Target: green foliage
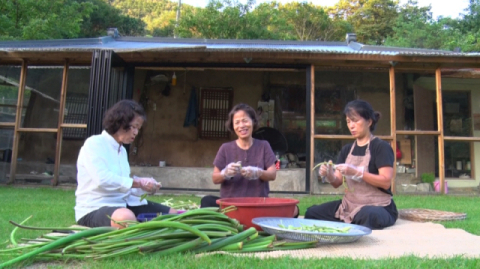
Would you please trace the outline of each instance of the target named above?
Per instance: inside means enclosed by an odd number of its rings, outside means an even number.
[[[382,45],[387,37],[392,31],[392,25],[398,15],[397,11],[398,5],[398,1],[388,0],[343,0],[338,3],[335,6],[330,12],[334,13],[337,18],[342,17],[347,21],[353,25],[359,41],[367,44]]]
[[[458,19],[446,18],[432,18],[431,6],[419,6],[416,0],[410,0],[400,6],[398,0],[341,0],[332,7],[322,7],[309,2],[290,1],[289,3],[265,2],[256,5],[254,0],[245,1],[233,0],[210,0],[206,8],[197,8],[182,3],[178,26],[176,20],[178,2],[171,0],[61,0],[57,1],[45,0],[10,0],[0,2],[0,40],[55,39],[93,37],[105,36],[107,28],[116,27],[122,36],[171,36],[216,39],[254,39],[343,41],[346,33],[355,32],[360,43],[405,47],[452,50],[458,48],[465,52],[480,51],[480,0],[471,0],[469,6]]]
[[[120,35],[131,36],[136,36],[143,35],[145,31],[145,24],[142,20],[122,14],[122,11],[102,0],[76,0],[79,2],[92,4],[92,11],[84,17],[81,23],[81,30],[78,37],[94,37],[105,36],[108,28],[114,27],[118,29]]]
[[[45,39],[61,39],[78,37],[80,30],[80,24],[84,17],[91,13],[93,6],[90,2],[79,3],[79,1],[69,0],[50,1],[48,0],[17,0],[15,1],[2,1],[0,4],[0,40],[7,40],[22,39],[26,40]]]
[[[432,19],[431,11],[431,7],[418,7],[416,1],[411,1],[411,0],[401,7],[399,14],[393,24],[393,33],[386,38],[385,45],[392,46],[418,48],[427,48],[438,49],[442,48],[443,43],[445,36],[445,31],[443,31],[441,24]]]
[[[428,183],[433,184],[434,180],[435,182],[435,177],[434,173],[422,173],[421,175],[421,179],[423,183]]]
[[[205,8],[188,9],[182,16],[178,29],[179,36],[184,37],[198,37],[212,39],[241,39],[248,38],[247,33],[253,34],[258,26],[248,23],[249,14],[254,4],[254,0],[249,0],[245,5],[236,0],[211,0]]]

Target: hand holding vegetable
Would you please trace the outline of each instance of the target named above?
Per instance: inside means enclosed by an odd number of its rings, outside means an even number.
[[[334,166],[332,160],[329,160],[328,163],[320,165],[319,174],[322,178],[327,180],[331,184],[334,180],[335,182]]]
[[[153,178],[139,177],[134,176],[134,180],[138,182],[141,189],[151,194],[154,194],[161,186],[161,184],[154,179]]]
[[[252,166],[248,166],[241,168],[241,175],[250,180],[252,180],[259,179],[263,172],[263,169],[257,167]]]
[[[234,162],[230,163],[221,171],[221,175],[223,176],[225,180],[228,180],[232,178],[238,173],[240,172],[241,164],[240,160],[239,162]]]
[[[341,172],[344,176],[358,182],[361,182],[363,178],[364,170],[365,167],[361,166],[359,167],[349,164],[340,164],[335,166],[335,168]]]

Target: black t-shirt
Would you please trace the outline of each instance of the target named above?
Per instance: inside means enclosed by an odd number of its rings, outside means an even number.
[[[378,169],[384,167],[393,167],[394,159],[394,154],[391,146],[386,142],[378,138],[374,138],[370,143],[370,152],[371,158],[368,167],[368,172],[374,174],[379,174]],[[349,153],[353,143],[349,143],[342,148],[336,163],[339,164],[345,163],[347,157]],[[368,145],[366,145],[361,147],[357,146],[353,149],[352,155],[357,156],[365,156],[365,152]],[[392,194],[390,188],[387,190],[380,188],[379,189],[391,195]]]

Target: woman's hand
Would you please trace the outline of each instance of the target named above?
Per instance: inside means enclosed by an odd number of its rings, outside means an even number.
[[[161,184],[154,179],[153,178],[139,177],[134,177],[134,180],[138,182],[138,186],[143,190],[148,193],[153,194],[161,187]]]
[[[361,182],[363,178],[365,166],[357,166],[359,167],[349,164],[339,164],[335,166],[336,170],[340,171],[342,175],[351,179],[358,182]]]
[[[319,175],[323,178],[325,178],[329,183],[333,183],[331,182],[335,181],[335,176],[333,163],[330,159],[329,162],[326,164],[322,164],[320,167],[319,171]]]
[[[228,180],[232,178],[238,173],[240,172],[241,164],[240,162],[231,162],[233,163],[229,163],[220,173],[224,178],[226,180]]]
[[[257,167],[251,166],[246,166],[248,167],[243,167],[240,172],[242,176],[250,180],[255,180],[260,178],[263,172],[263,169]]]

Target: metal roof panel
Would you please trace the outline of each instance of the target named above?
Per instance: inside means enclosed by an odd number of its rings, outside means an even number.
[[[291,53],[336,54],[372,55],[385,56],[406,56],[479,57],[480,53],[466,53],[438,50],[406,48],[364,45],[356,42],[347,43],[343,42],[297,41],[259,40],[222,40],[157,38],[129,37],[120,37],[115,39],[111,37],[96,38],[53,40],[25,41],[10,41],[0,42],[0,51],[9,52],[34,52],[38,51],[49,52],[86,52],[98,49],[110,49],[116,52],[121,53],[140,51],[159,51],[171,50],[187,52],[203,50],[211,52],[268,52]]]

